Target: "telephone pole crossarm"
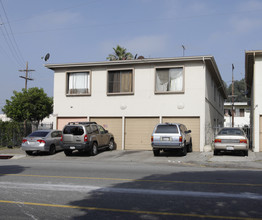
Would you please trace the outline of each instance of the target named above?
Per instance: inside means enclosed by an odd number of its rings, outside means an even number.
[[[28,73],[36,70],[31,69],[28,69],[28,61],[26,64],[26,69],[24,70],[18,70],[21,72],[25,72],[25,76],[18,76],[21,78],[25,79],[25,88],[27,91],[27,81],[30,80],[34,80],[32,78],[28,77]]]

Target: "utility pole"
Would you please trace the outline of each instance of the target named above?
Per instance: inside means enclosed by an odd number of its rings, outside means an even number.
[[[29,80],[33,80],[32,78],[28,77],[28,73],[32,71],[36,71],[34,70],[32,70],[28,69],[28,62],[26,62],[26,69],[24,70],[18,70],[21,72],[25,72],[25,76],[21,76],[19,77],[25,79],[25,89],[27,92],[27,81]],[[24,136],[28,135],[26,134],[27,128],[26,123],[27,125],[27,120],[25,120],[24,123]]]
[[[234,65],[232,63],[232,127],[234,127],[234,74],[233,73],[234,69]]]
[[[24,70],[18,70],[21,72],[25,72],[25,76],[18,76],[21,78],[25,79],[25,90],[27,90],[27,81],[30,80],[34,80],[32,78],[28,77],[28,73],[32,71],[36,71],[34,70],[32,70],[28,69],[28,62],[26,62],[26,69]]]

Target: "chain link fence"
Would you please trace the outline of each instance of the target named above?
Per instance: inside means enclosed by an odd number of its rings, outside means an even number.
[[[37,130],[37,126],[34,124],[30,122],[26,122],[26,124],[22,122],[6,121],[1,121],[0,119],[0,147],[8,147],[12,146],[13,147],[17,146],[21,146],[22,141],[23,137],[24,137],[28,135],[34,131]],[[52,123],[46,124],[40,123],[38,127],[39,130],[49,129],[53,129],[53,125]]]

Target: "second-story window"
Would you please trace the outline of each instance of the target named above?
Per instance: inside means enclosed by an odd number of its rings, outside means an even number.
[[[132,94],[133,92],[133,70],[131,69],[129,70],[109,70],[108,73],[108,83],[107,94]]]
[[[156,93],[163,93],[167,92],[176,93],[183,92],[184,90],[184,78],[183,67],[178,67],[174,68],[157,68],[156,71],[155,89]]]
[[[68,83],[67,90],[67,94],[70,95],[89,95],[90,93],[90,73],[88,72],[70,72],[68,73],[67,74],[67,85]]]

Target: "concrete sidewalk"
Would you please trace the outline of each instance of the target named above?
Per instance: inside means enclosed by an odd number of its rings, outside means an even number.
[[[66,157],[63,152],[59,152],[54,155],[50,155],[46,154],[39,156],[27,156],[24,151],[19,148],[14,148],[10,149],[6,148],[2,149],[0,147],[0,159],[8,159],[4,156],[12,156],[11,160],[16,159],[47,160],[69,160],[94,161],[101,160],[105,161],[146,163],[159,164],[159,163],[163,164],[183,166],[199,166],[210,167],[225,168],[248,169],[262,169],[262,152],[254,153],[256,152],[249,151],[249,156],[247,157],[240,154],[232,153],[227,153],[215,156],[214,157],[213,152],[196,152],[188,153],[187,156],[181,156],[177,153],[166,153],[162,152],[159,157],[154,157],[152,151],[128,151],[130,150],[122,151],[102,151],[97,155],[93,157],[86,155],[81,155],[77,153],[70,157]]]

